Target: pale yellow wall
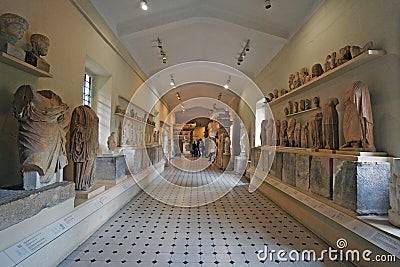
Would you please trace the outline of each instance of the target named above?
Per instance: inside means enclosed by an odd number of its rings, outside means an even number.
[[[304,66],[310,67],[315,63],[323,63],[326,55],[346,45],[363,45],[370,40],[374,42],[374,47],[386,50],[387,54],[383,57],[360,67],[338,78],[316,87],[293,98],[294,101],[315,96],[320,96],[322,101],[328,97],[338,97],[340,103],[338,108],[341,125],[343,113],[343,96],[346,89],[354,81],[361,80],[369,85],[375,126],[374,130],[376,147],[381,151],[386,151],[395,156],[400,156],[400,141],[398,137],[400,133],[400,63],[399,59],[400,49],[400,2],[396,0],[327,0],[321,7],[288,43],[265,69],[256,77],[255,81],[266,95],[275,88],[286,88],[289,74],[297,71]],[[274,116],[278,119],[284,119],[283,109],[287,104],[287,100],[273,107]],[[308,121],[310,113],[299,116],[295,117],[302,122]],[[341,143],[343,143],[342,129],[340,124]]]
[[[89,24],[70,2],[65,0],[0,0],[0,14],[9,12],[18,14],[28,20],[30,26],[26,34],[26,39],[19,42],[21,44],[27,41],[31,33],[41,33],[47,35],[50,40],[49,53],[45,58],[51,66],[50,72],[53,74],[54,78],[39,78],[0,63],[0,152],[0,186],[22,183],[19,171],[19,160],[17,148],[17,121],[12,115],[11,110],[13,94],[20,85],[28,83],[39,89],[50,89],[62,97],[63,101],[69,105],[71,110],[81,104],[82,95],[81,91],[86,58],[90,57],[110,75],[99,77],[95,88],[93,108],[97,111],[100,118],[100,129],[102,133],[100,137],[101,147],[105,148],[105,141],[110,131],[116,130],[113,113],[118,100],[117,96],[122,95],[129,98],[138,87],[142,84],[142,80],[137,76],[133,70],[101,37]],[[147,106],[148,97],[141,99]]]

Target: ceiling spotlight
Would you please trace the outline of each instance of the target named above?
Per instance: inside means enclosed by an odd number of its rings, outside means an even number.
[[[231,76],[229,76],[227,81],[226,82],[224,86],[225,89],[228,89],[229,88]]]
[[[265,7],[266,9],[270,9],[271,7],[271,0],[265,0]]]
[[[175,86],[175,82],[171,73],[170,78],[171,76],[170,83],[171,86]]]
[[[160,50],[160,54],[162,57],[162,61],[165,65],[167,62],[167,56],[163,48],[162,42],[161,41],[159,37],[157,39],[157,46]]]
[[[144,11],[148,10],[147,1],[145,0],[143,0],[140,2],[142,10],[146,10]]]
[[[181,99],[179,92],[177,92],[176,95],[178,100],[182,100]]]
[[[248,39],[245,45],[240,53],[240,54],[237,61],[237,65],[241,65],[244,60],[245,55],[246,57],[246,52],[249,52],[250,51],[250,47],[249,44],[250,40]]]
[[[158,42],[157,46],[158,48],[162,48],[162,44],[160,39],[158,38],[157,37],[157,42]]]
[[[218,100],[221,100],[222,96],[222,94],[221,92],[218,96]]]

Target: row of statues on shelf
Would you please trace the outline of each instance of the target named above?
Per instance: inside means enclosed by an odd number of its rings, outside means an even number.
[[[304,111],[309,110],[313,108],[314,109],[320,108],[320,98],[318,97],[314,97],[312,101],[313,103],[313,105],[312,106],[311,99],[303,99],[298,102],[297,101],[293,102],[294,101],[288,101],[288,106],[284,108],[284,112],[286,116]]]
[[[126,110],[121,107],[121,105],[117,105],[115,111],[115,113],[123,115],[129,114],[126,116],[128,116],[135,119],[140,121],[145,122],[148,124],[155,126],[155,122],[150,119],[150,117],[149,116],[146,120],[145,115],[142,118],[132,107],[128,114],[126,111]]]
[[[373,48],[373,42],[369,41],[362,47],[355,45],[347,45],[339,49],[339,53],[333,52],[325,57],[325,61],[323,65],[319,63],[314,64],[311,68],[311,74],[306,66],[302,68],[301,67],[300,71],[293,73],[289,75],[288,84],[288,89],[280,89],[282,90],[275,89],[265,97],[267,103],[282,96],[286,94],[290,91],[304,85],[314,79],[320,76],[324,73],[334,69],[339,66],[360,55]]]
[[[43,34],[35,33],[30,36],[30,43],[24,44],[22,48],[17,46],[17,42],[23,38],[29,27],[28,21],[19,15],[11,13],[5,13],[0,16],[0,51],[6,53],[38,68],[47,72],[50,70],[50,66],[44,59],[40,58],[47,55],[50,44],[49,38]]]
[[[261,127],[261,144],[270,146],[275,145],[281,146],[323,149],[328,149],[335,150],[339,149],[339,118],[336,108],[339,103],[337,97],[325,99],[321,112],[317,112],[313,114],[311,120],[302,125],[293,118],[281,121],[270,119],[263,121]],[[356,81],[345,91],[343,125],[343,131],[345,142],[340,148],[341,149],[371,151],[375,151],[373,132],[373,122],[369,91],[368,86],[360,81]],[[311,142],[308,141],[311,136]]]
[[[98,124],[99,120],[95,112],[88,106],[79,106],[75,108],[72,114],[70,122],[66,120],[65,116],[69,108],[67,104],[63,103],[61,98],[56,94],[50,90],[35,91],[31,85],[23,85],[19,87],[14,95],[13,108],[13,112],[14,116],[19,122],[18,140],[21,168],[22,173],[37,172],[40,177],[40,183],[47,184],[57,172],[62,172],[64,167],[68,164],[68,153],[74,164],[74,174],[75,186],[77,190],[89,190],[93,182],[94,166],[99,146],[98,141]],[[69,131],[69,152],[66,151],[67,135]]]

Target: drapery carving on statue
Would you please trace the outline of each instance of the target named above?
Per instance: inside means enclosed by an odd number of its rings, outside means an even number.
[[[335,107],[339,104],[339,100],[335,97],[333,98],[328,98],[325,102],[323,106],[323,117],[322,121],[323,129],[322,127],[323,133],[323,138],[324,142],[323,147],[326,149],[330,149],[335,150],[339,148],[339,138],[338,121],[339,123],[338,117],[338,113]]]
[[[74,109],[71,117],[70,134],[70,151],[71,157],[74,163],[74,168],[75,188],[78,190],[89,190],[93,183],[94,165],[99,146],[98,137],[98,124],[99,120],[95,112],[88,106],[79,106]]]
[[[345,141],[346,142],[341,148],[351,147],[352,148],[362,148],[368,151],[375,151],[373,131],[373,123],[372,108],[371,106],[369,90],[367,85],[360,81],[356,81],[346,90],[344,103],[345,107],[343,122],[343,129]]]
[[[67,124],[64,115],[68,109],[67,105],[63,103],[60,97],[50,90],[35,91],[33,87],[29,85],[23,85],[19,87],[14,95],[13,108],[14,117],[18,119],[19,123],[18,143],[21,167],[22,172],[37,171],[40,176],[41,182],[49,182],[53,174],[66,166],[68,162],[65,149]]]

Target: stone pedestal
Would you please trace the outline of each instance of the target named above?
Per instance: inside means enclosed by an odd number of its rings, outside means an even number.
[[[35,171],[27,172],[23,172],[23,188],[26,190],[32,190],[41,188],[58,182],[62,182],[63,180],[63,171],[62,169],[55,173],[54,173],[48,182],[41,182],[41,176]]]
[[[388,212],[389,222],[398,227],[400,227],[400,158],[394,158],[393,161],[392,176],[391,174],[389,193],[390,205],[391,209]]]
[[[309,190],[310,184],[310,174],[311,156],[305,155],[296,154],[296,165],[295,176],[296,180],[295,185],[299,188],[305,190]]]
[[[262,163],[262,170],[267,173],[269,173],[272,167],[273,162],[275,154],[275,150],[274,147],[265,146],[261,148],[261,155],[260,159]]]
[[[231,154],[229,153],[225,154],[224,152],[222,162],[222,169],[224,170],[228,170],[229,172],[229,164],[231,156]]]
[[[100,183],[106,185],[116,185],[121,179],[125,178],[126,174],[126,163],[124,155],[105,155],[97,157],[95,164],[95,174],[94,178],[96,183]]]
[[[0,50],[12,56],[21,60],[22,61],[26,60],[25,59],[26,52],[22,49],[21,48],[14,45],[8,42],[6,42]]]
[[[30,191],[18,190],[0,190],[0,231],[1,231],[11,226],[19,223],[37,214],[43,209],[55,206],[67,200],[75,197],[74,183],[70,182],[60,182],[62,183],[57,183],[35,190]]]
[[[143,150],[145,149],[136,148],[138,149],[124,149],[124,153],[126,158],[126,162],[128,167],[128,172],[129,170],[130,174],[134,175],[140,172],[143,168]]]
[[[76,191],[75,204],[75,206],[79,205],[86,201],[87,200],[91,199],[101,193],[105,191],[105,185],[99,184],[95,184],[87,191]]]
[[[276,152],[273,161],[270,172],[272,175],[281,180],[282,178],[283,157],[283,153],[281,152]]]
[[[389,190],[390,168],[390,162],[365,162],[349,161],[334,159],[334,184],[333,201],[338,204],[354,211],[359,215],[366,214],[387,214],[389,207]]]
[[[311,160],[310,175],[310,190],[314,193],[329,199],[332,199],[333,183],[333,159],[331,158],[319,157],[313,156]]]
[[[295,177],[296,171],[296,154],[292,153],[284,153],[283,156],[282,178],[282,182],[284,182],[294,186],[296,185],[296,175]]]
[[[234,172],[237,174],[243,174],[245,172],[247,164],[247,158],[244,156],[235,156],[234,167]]]

